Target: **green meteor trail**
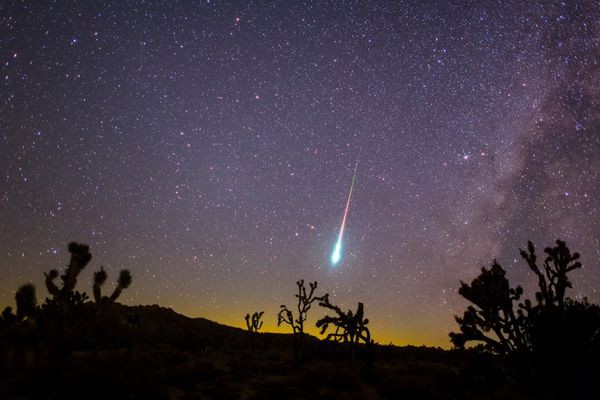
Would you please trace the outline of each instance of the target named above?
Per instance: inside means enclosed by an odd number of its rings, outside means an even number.
[[[338,237],[331,256],[331,261],[333,267],[339,262],[341,258],[342,242],[347,219],[352,193],[356,177],[358,161],[355,166],[354,172],[349,193],[346,204]]]

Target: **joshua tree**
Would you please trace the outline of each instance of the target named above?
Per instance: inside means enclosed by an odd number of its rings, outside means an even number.
[[[110,297],[103,297],[101,292],[101,288],[107,280],[107,273],[102,266],[101,269],[94,273],[94,282],[93,287],[94,301],[98,304],[110,304],[117,300],[122,292],[122,290],[127,288],[130,286],[132,279],[130,272],[126,269],[121,270],[115,289]]]
[[[103,268],[94,274],[93,294],[97,307],[86,304],[88,298],[86,293],[81,293],[75,290],[77,278],[92,258],[87,245],[72,242],[68,245],[71,256],[70,262],[61,277],[62,283],[60,287],[56,284],[56,279],[59,275],[58,271],[54,269],[45,274],[45,284],[52,297],[47,299],[42,308],[43,312],[44,323],[49,327],[54,327],[57,333],[56,337],[58,341],[58,353],[67,354],[78,338],[85,334],[96,331],[100,320],[99,318],[105,308],[104,306],[112,303],[116,300],[124,289],[130,286],[132,278],[128,270],[121,270],[115,289],[110,297],[102,297],[101,287],[106,281],[107,275]]]
[[[35,292],[35,286],[30,283],[21,286],[17,291],[15,297],[17,309],[17,317],[19,320],[23,320],[26,318],[31,318],[34,316],[37,302]]]
[[[528,246],[527,251],[520,250],[521,256],[526,260],[529,267],[536,275],[538,279],[538,284],[540,291],[536,293],[536,298],[538,305],[547,309],[556,307],[560,310],[564,309],[565,291],[572,286],[567,276],[569,272],[581,268],[581,264],[578,260],[580,256],[577,252],[572,254],[564,241],[558,240],[556,242],[557,246],[552,248],[548,247],[544,250],[548,255],[544,261],[543,268],[543,273],[537,264],[537,257],[535,253],[535,248],[532,242],[528,240]]]
[[[61,276],[62,284],[60,288],[54,282],[59,275],[58,270],[54,269],[50,270],[49,273],[45,273],[45,283],[49,293],[50,293],[62,308],[69,302],[73,300],[73,296],[78,297],[82,295],[74,291],[78,276],[90,261],[92,257],[89,251],[89,246],[75,242],[71,242],[68,247],[71,254],[71,259],[65,271]]]
[[[261,319],[264,313],[264,311],[260,311],[262,312],[254,312],[252,316],[249,315],[251,314],[246,314],[245,319],[246,324],[248,332],[257,332],[262,328],[263,322]]]
[[[16,293],[15,297],[17,308],[16,316],[13,312],[13,308],[9,306],[5,308],[0,317],[0,344],[3,337],[3,330],[8,328],[17,326],[20,323],[28,319],[34,318],[37,306],[37,302],[35,294],[35,287],[32,283],[21,285]]]
[[[0,318],[0,369],[6,374],[5,367],[10,371],[14,371],[18,370],[23,366],[29,365],[27,354],[30,350],[34,350],[29,354],[33,355],[33,362],[37,361],[38,353],[38,349],[36,345],[37,339],[37,328],[36,313],[37,309],[35,291],[35,286],[30,283],[20,286],[16,292],[15,297],[17,311],[15,316],[11,307],[6,307]]]
[[[63,308],[67,303],[76,304],[81,304],[87,300],[87,295],[74,290],[78,276],[83,270],[92,258],[87,245],[73,242],[69,244],[69,251],[71,254],[71,258],[70,262],[61,278],[63,283],[60,289],[55,283],[55,279],[59,276],[59,272],[55,269],[50,270],[49,273],[45,273],[45,281],[47,289],[57,303]],[[100,270],[94,273],[94,280],[93,289],[94,299],[97,304],[105,302],[112,303],[118,298],[122,291],[130,286],[132,279],[130,272],[127,269],[121,270],[115,289],[110,297],[102,297],[101,288],[107,279],[107,275],[102,266]]]
[[[89,251],[89,246],[71,241],[67,247],[71,255],[70,261],[60,278],[63,284],[59,286],[55,282],[59,275],[59,270],[53,269],[45,274],[45,285],[51,297],[47,298],[42,308],[41,319],[41,325],[49,329],[56,330],[56,348],[51,351],[56,351],[56,356],[63,357],[69,355],[73,342],[79,335],[74,332],[74,322],[87,315],[87,310],[84,305],[88,298],[86,294],[75,290],[78,276],[91,260],[92,256]]]
[[[458,293],[476,306],[469,306],[462,317],[455,317],[460,327],[461,333],[450,333],[451,340],[455,346],[462,348],[467,341],[482,341],[488,350],[499,353],[506,353],[517,350],[525,350],[527,346],[521,313],[514,314],[513,302],[519,300],[523,292],[521,287],[510,289],[505,270],[494,260],[490,269],[482,268],[480,275],[469,285],[462,282]],[[494,335],[487,335],[488,331]]]
[[[293,312],[285,305],[281,305],[279,313],[277,315],[278,326],[285,323],[291,326],[294,336],[294,355],[296,359],[298,358],[304,334],[304,324],[307,318],[307,314],[311,307],[313,302],[318,301],[323,301],[328,298],[328,294],[321,296],[315,296],[315,291],[318,285],[317,281],[309,283],[310,290],[307,292],[305,287],[304,280],[300,280],[295,283],[298,287],[298,293],[294,296],[298,299],[297,308],[297,318],[294,318]]]
[[[68,247],[71,256],[70,261],[62,275],[58,270],[53,269],[44,274],[46,286],[50,294],[39,309],[36,305],[36,297],[34,284],[25,284],[18,289],[15,296],[17,313],[13,314],[12,308],[7,307],[0,318],[0,339],[6,336],[6,328],[10,328],[12,332],[21,336],[18,343],[34,346],[34,355],[38,350],[36,342],[41,337],[44,341],[45,352],[56,356],[59,360],[68,355],[76,343],[83,337],[89,339],[91,335],[97,335],[99,331],[99,317],[104,309],[101,305],[113,303],[126,288],[130,286],[132,279],[128,270],[121,271],[115,288],[111,296],[102,298],[101,287],[106,281],[107,275],[103,268],[94,274],[94,298],[100,306],[96,307],[87,302],[88,298],[86,293],[76,291],[77,278],[92,258],[87,245],[71,242]],[[29,338],[29,344],[24,340]],[[56,280],[60,275],[60,281]]]
[[[304,280],[300,280],[296,283],[298,287],[298,292],[295,296],[298,300],[297,308],[298,312],[296,320],[294,319],[293,312],[288,309],[286,305],[280,305],[281,310],[278,314],[278,327],[283,323],[289,324],[292,328],[294,334],[304,334],[304,323],[307,318],[307,314],[311,307],[313,302],[325,300],[328,296],[326,293],[324,296],[317,297],[314,293],[318,285],[317,281],[309,283],[310,291],[307,293],[304,283]]]
[[[541,269],[537,264],[537,258],[533,244],[528,242],[527,251],[521,250],[521,255],[538,278],[539,291],[535,293],[537,302],[535,307],[529,299],[519,304],[515,312],[515,304],[523,294],[522,287],[510,288],[504,270],[495,260],[490,270],[483,268],[481,274],[469,285],[462,283],[458,293],[475,305],[468,307],[463,317],[456,317],[461,333],[450,333],[450,338],[454,345],[462,348],[469,341],[483,342],[486,349],[498,353],[527,352],[531,350],[541,353],[556,355],[578,342],[596,343],[595,338],[600,330],[600,316],[598,307],[565,298],[566,289],[572,286],[567,274],[572,271],[581,267],[578,253],[572,254],[564,242],[557,239],[555,247],[545,249],[547,256]],[[568,343],[566,337],[580,337]]]
[[[359,302],[355,313],[350,309],[346,314],[337,306],[330,304],[328,296],[318,304],[323,307],[334,311],[338,315],[334,316],[327,316],[317,321],[316,326],[321,329],[320,334],[324,334],[330,325],[335,326],[335,331],[327,335],[326,340],[332,340],[338,342],[348,342],[354,344],[358,343],[362,340],[364,343],[371,344],[371,339],[370,332],[367,326],[370,321],[364,317],[364,307],[363,303]]]
[[[250,348],[253,354],[255,350],[255,335],[252,333],[257,333],[261,328],[264,322],[261,319],[265,311],[261,311],[259,312],[253,312],[252,316],[248,313],[245,317],[246,324],[249,335],[248,339]]]

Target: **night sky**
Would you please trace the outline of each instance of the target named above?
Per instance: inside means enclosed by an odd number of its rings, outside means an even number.
[[[535,281],[517,252],[530,239],[541,249],[560,238],[582,255],[584,268],[572,274],[574,289],[567,294],[600,302],[600,4],[596,1],[424,1],[404,2],[334,1],[37,1],[1,1],[0,6],[0,306],[12,305],[18,284],[35,282],[40,300],[46,296],[42,272],[67,265],[69,240],[89,244],[94,258],[80,279],[78,289],[91,292],[91,273],[104,264],[109,274],[108,291],[122,267],[132,270],[133,284],[120,298],[127,304],[159,304],[183,313],[242,327],[245,313],[264,309],[266,330],[275,330],[279,304],[294,305],[295,280],[316,280],[337,305],[354,308],[362,300],[375,341],[449,346],[448,335],[466,304],[457,293],[460,280],[471,281],[496,256],[514,284]],[[358,166],[339,265],[330,263],[356,161]],[[315,308],[308,322],[312,326],[322,311]],[[533,298],[532,284],[527,283],[526,294]]]

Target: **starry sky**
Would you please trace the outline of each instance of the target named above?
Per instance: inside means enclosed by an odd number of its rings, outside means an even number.
[[[573,273],[570,295],[600,302],[600,6],[597,1],[100,1],[8,1],[0,2],[0,306],[12,304],[17,286],[30,280],[38,286],[38,298],[46,297],[42,271],[66,266],[68,241],[89,243],[94,258],[80,279],[79,288],[89,292],[92,272],[105,264],[111,285],[121,268],[131,269],[134,283],[120,299],[127,304],[160,304],[190,316],[201,316],[240,327],[247,312],[265,310],[265,329],[278,332],[275,315],[281,304],[294,305],[295,280],[317,280],[335,303],[347,308],[364,301],[374,338],[382,343],[449,346],[448,332],[456,328],[453,318],[467,305],[456,293],[460,280],[470,281],[496,256],[514,284],[521,283],[532,298],[534,280],[517,251],[530,239],[541,249],[560,237],[583,256],[584,269]],[[330,263],[356,161],[358,166],[340,263],[333,269]],[[321,311],[314,308],[307,324],[313,325]]]

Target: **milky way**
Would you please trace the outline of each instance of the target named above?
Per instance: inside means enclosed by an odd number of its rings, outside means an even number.
[[[574,288],[569,294],[600,302],[600,7],[597,1],[564,2],[540,1],[339,2],[100,1],[0,3],[0,306],[12,304],[17,285],[32,280],[43,298],[43,271],[67,264],[66,244],[73,240],[90,244],[94,258],[79,285],[88,291],[92,271],[103,263],[111,281],[122,266],[132,270],[134,285],[122,297],[126,303],[159,303],[191,316],[202,316],[241,327],[245,313],[265,309],[265,329],[274,330],[278,305],[292,302],[296,279],[316,280],[337,304],[350,308],[363,301],[376,341],[449,346],[447,335],[465,304],[456,293],[460,280],[470,280],[495,257],[508,271],[510,279],[527,287],[532,278],[517,252],[530,239],[541,248],[560,238],[582,255],[584,268],[573,275]],[[352,229],[346,231],[344,268],[332,270],[328,263],[351,170],[361,150],[361,167],[352,202]]]

